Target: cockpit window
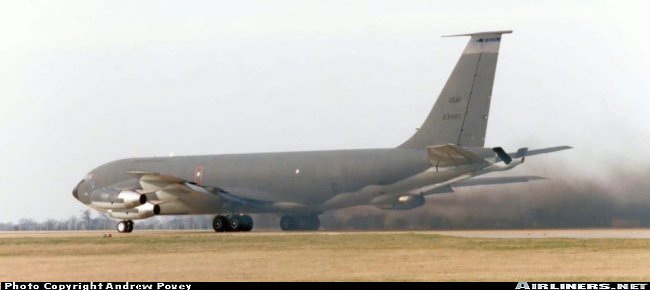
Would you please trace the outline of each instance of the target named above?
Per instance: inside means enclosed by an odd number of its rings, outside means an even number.
[[[84,181],[87,182],[87,183],[91,190],[94,190],[95,188],[95,180],[92,180],[93,176],[93,174],[92,173],[88,173],[84,178],[83,182]]]

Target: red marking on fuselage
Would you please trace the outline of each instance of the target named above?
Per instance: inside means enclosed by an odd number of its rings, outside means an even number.
[[[194,181],[197,185],[201,185],[202,183],[203,176],[204,172],[204,167],[203,165],[199,165],[195,168],[194,175]]]

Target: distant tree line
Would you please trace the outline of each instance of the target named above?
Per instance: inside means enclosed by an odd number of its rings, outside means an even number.
[[[114,230],[116,226],[116,221],[103,214],[93,212],[89,210],[85,210],[78,216],[71,216],[66,219],[49,219],[39,222],[30,218],[23,218],[15,222],[0,223],[0,231],[76,231],[99,230]],[[201,216],[185,216],[155,217],[143,220],[139,220],[135,221],[135,229],[164,230],[170,229],[177,230],[212,229],[212,216]]]

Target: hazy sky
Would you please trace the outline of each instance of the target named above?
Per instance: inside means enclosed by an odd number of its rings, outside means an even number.
[[[613,167],[647,168],[650,161],[650,43],[648,35],[650,3],[645,1],[491,1],[167,1],[110,1],[2,1],[0,7],[0,223],[30,216],[38,220],[76,215],[85,208],[71,197],[72,188],[89,171],[102,163],[126,157],[282,151],[393,147],[406,140],[423,121],[468,40],[464,38],[439,38],[444,34],[510,29],[515,33],[504,37],[496,77],[486,145],[510,148],[573,145],[575,150],[531,159],[524,166],[554,165],[602,179]]]

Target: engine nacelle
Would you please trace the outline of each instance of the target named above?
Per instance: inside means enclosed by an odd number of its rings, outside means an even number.
[[[424,197],[420,195],[404,195],[400,196],[381,196],[372,201],[372,204],[381,209],[394,210],[406,210],[415,208],[424,205],[425,201]]]
[[[112,218],[119,219],[133,220],[134,219],[143,219],[151,217],[160,214],[160,205],[150,203],[146,203],[141,205],[134,208],[127,209],[123,209],[109,210],[107,212]]]
[[[92,205],[98,208],[105,209],[128,209],[143,205],[147,202],[147,196],[133,191],[126,190],[118,192],[115,190],[107,189],[109,190],[101,190],[93,192],[90,196],[90,200]]]

